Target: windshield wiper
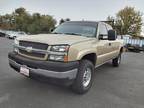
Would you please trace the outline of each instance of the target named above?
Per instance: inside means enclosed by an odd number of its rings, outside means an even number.
[[[73,33],[65,33],[63,34],[72,35],[76,35],[83,36],[81,34]]]

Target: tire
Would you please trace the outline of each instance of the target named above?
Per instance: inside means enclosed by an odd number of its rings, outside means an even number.
[[[121,62],[121,52],[118,56],[117,58],[116,56],[116,58],[112,60],[112,63],[114,67],[119,67],[119,66]]]
[[[75,93],[82,94],[86,93],[91,87],[92,85],[93,76],[94,70],[94,65],[88,60],[82,60],[81,59],[80,64],[78,71],[77,76],[73,84],[72,83],[72,88]],[[87,79],[86,77],[87,75]],[[89,78],[90,76],[90,80]],[[87,73],[89,74],[86,74]]]
[[[136,54],[137,53],[140,53],[140,50],[139,49],[135,49]]]

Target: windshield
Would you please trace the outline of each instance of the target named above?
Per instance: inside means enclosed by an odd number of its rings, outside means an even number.
[[[91,37],[95,37],[96,29],[96,27],[94,26],[92,26],[80,23],[81,24],[77,23],[79,24],[75,23],[74,24],[72,23],[66,23],[62,24],[56,28],[53,32],[53,33],[58,34],[62,34],[75,35],[80,36]]]

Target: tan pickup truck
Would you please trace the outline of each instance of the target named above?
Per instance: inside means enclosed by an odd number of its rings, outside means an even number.
[[[26,76],[32,78],[46,79],[63,84],[67,84],[77,93],[83,94],[89,90],[92,84],[92,79],[94,78],[93,74],[95,68],[111,60],[114,67],[118,67],[121,61],[121,55],[123,51],[123,41],[117,39],[116,33],[111,26],[103,22],[81,21],[69,21],[71,22],[66,22],[60,25],[50,34],[42,34],[30,36],[20,37],[15,39],[14,50],[8,54],[9,62],[10,66],[17,71]]]

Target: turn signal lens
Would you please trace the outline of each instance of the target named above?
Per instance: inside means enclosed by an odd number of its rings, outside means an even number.
[[[68,56],[66,56],[68,55],[64,56],[64,62],[68,62]]]

